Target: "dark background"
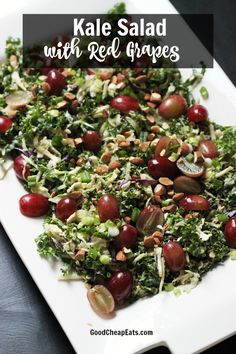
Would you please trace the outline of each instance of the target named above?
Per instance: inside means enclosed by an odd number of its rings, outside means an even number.
[[[75,354],[70,344],[57,321],[40,293],[10,242],[2,227],[0,225],[0,354]],[[235,61],[236,45],[236,35],[235,18],[236,4],[235,0],[213,0],[209,1],[205,0],[172,0],[172,2],[179,12],[188,13],[214,13],[215,30],[214,34],[215,58],[222,67],[234,84],[236,84],[236,65]],[[212,348],[204,352],[204,354],[232,353],[232,347],[236,348],[236,335]],[[150,354],[166,354],[170,352],[165,348],[157,348],[146,353]]]

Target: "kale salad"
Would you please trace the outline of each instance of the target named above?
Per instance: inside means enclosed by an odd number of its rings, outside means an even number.
[[[89,301],[94,310],[101,315],[112,313],[115,308],[143,297],[156,294],[163,290],[172,291],[177,295],[182,291],[188,291],[197,285],[204,274],[230,256],[235,259],[236,237],[236,128],[217,125],[209,120],[207,109],[193,98],[192,89],[201,82],[205,70],[193,70],[193,75],[184,81],[178,69],[168,68],[151,69],[138,65],[132,69],[56,69],[51,65],[42,65],[37,69],[23,69],[21,47],[19,40],[9,39],[6,46],[7,57],[0,69],[0,148],[1,179],[9,169],[9,157],[13,159],[13,167],[17,177],[21,180],[27,192],[19,201],[19,210],[25,217],[38,217],[44,215],[44,232],[36,238],[37,249],[43,257],[60,259],[63,263],[62,273],[66,280],[75,279],[82,280],[87,284]],[[208,97],[207,89],[199,84],[203,103]]]

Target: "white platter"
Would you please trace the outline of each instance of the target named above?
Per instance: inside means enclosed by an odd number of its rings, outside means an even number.
[[[167,345],[173,354],[186,354],[197,353],[236,332],[236,308],[235,304],[236,292],[236,262],[229,260],[207,275],[196,289],[189,294],[178,297],[164,292],[154,297],[136,302],[135,304],[117,312],[116,317],[111,320],[104,320],[95,315],[88,304],[84,285],[78,282],[68,282],[58,281],[58,266],[43,259],[37,253],[34,239],[42,230],[42,220],[25,218],[18,211],[18,199],[24,192],[23,188],[15,177],[11,170],[4,180],[0,182],[0,215],[1,221],[14,246],[67,335],[77,353],[82,354],[130,354],[141,353],[145,350],[160,345]],[[0,50],[2,55],[5,39],[10,35],[21,36],[21,13],[101,13],[107,11],[117,1],[107,0],[100,2],[93,0],[82,1],[74,0],[67,1],[63,0],[44,0],[37,3],[29,0],[15,0],[1,5],[0,21],[1,25],[0,38]],[[213,69],[209,69],[203,81],[210,93],[210,99],[206,104],[210,112],[211,119],[225,125],[236,124],[236,89],[216,62]],[[131,13],[177,13],[168,0],[127,0],[127,10]],[[153,336],[90,336],[90,329],[101,330],[108,328],[122,330],[153,330]]]

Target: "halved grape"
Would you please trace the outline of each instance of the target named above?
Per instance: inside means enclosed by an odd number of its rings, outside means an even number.
[[[87,291],[87,297],[91,306],[94,310],[94,311],[100,315],[104,315],[109,314],[113,312],[115,308],[115,302],[113,297],[111,293],[105,286],[101,285],[96,285]]]
[[[143,210],[140,214],[136,223],[136,227],[139,233],[146,236],[153,234],[158,228],[158,226],[163,225],[164,221],[164,215],[162,210],[158,207],[154,205],[150,205],[144,209]]]
[[[202,176],[204,172],[204,168],[203,164],[190,162],[186,159],[182,157],[177,162],[177,166],[181,172],[185,175],[189,177],[196,178]]]
[[[201,191],[201,187],[198,181],[190,177],[186,176],[178,176],[174,181],[174,188],[176,192],[179,192],[187,194],[199,194]]]

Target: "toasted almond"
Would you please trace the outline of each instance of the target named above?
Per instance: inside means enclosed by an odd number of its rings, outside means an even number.
[[[59,102],[58,102],[56,107],[57,107],[58,110],[63,109],[68,105],[68,102],[64,100]]]
[[[180,147],[180,153],[183,157],[184,156],[188,155],[191,151],[192,150],[190,145],[184,142],[183,141]]]
[[[44,81],[41,86],[42,86],[42,89],[44,93],[48,94],[50,92],[51,88],[49,84],[45,81]]]
[[[147,102],[148,107],[149,107],[153,109],[156,107],[156,104],[152,102]]]
[[[175,194],[174,190],[170,190],[170,192],[169,190],[167,194],[170,196],[173,196]]]
[[[125,82],[121,82],[116,85],[117,89],[123,89],[125,86]]]
[[[122,148],[126,148],[130,146],[130,141],[126,140],[124,141],[122,141],[118,143],[118,146]]]
[[[139,165],[144,163],[144,159],[137,157],[130,157],[129,160],[130,162],[136,165]]]
[[[149,122],[152,124],[155,122],[155,119],[153,115],[149,114],[148,115],[147,113],[146,118],[148,121]]]
[[[75,94],[74,94],[70,92],[66,92],[64,95],[64,98],[69,101],[73,101],[76,97]]]
[[[141,75],[137,76],[135,80],[137,80],[135,81],[141,83],[144,82],[148,79],[147,75]]]
[[[131,221],[132,220],[131,217],[127,216],[125,216],[124,219],[125,222],[129,224]]]
[[[155,195],[160,196],[166,194],[166,188],[161,184],[157,184],[154,189],[154,191]]]
[[[194,163],[200,162],[204,162],[204,158],[201,152],[199,151],[195,151],[194,154]]]
[[[157,203],[161,203],[161,196],[160,195],[155,193],[154,196],[154,198]]]
[[[125,75],[124,75],[120,73],[118,73],[117,76],[117,82],[119,83],[125,81]]]
[[[127,257],[123,251],[121,249],[116,255],[116,260],[118,261],[122,261],[122,262],[126,261]]]
[[[78,199],[82,197],[82,195],[81,191],[75,191],[71,192],[69,195],[68,193],[68,197],[76,199]]]
[[[110,162],[108,166],[109,170],[113,170],[118,169],[121,167],[121,163],[117,160],[114,160]]]
[[[159,246],[160,242],[159,238],[154,236],[155,235],[150,235],[152,236],[145,236],[144,239],[144,246],[148,248],[150,248],[154,247],[154,245],[158,244]]]
[[[72,69],[70,68],[64,68],[62,74],[63,76],[68,77],[73,75]]]
[[[157,125],[155,125],[151,127],[151,131],[155,133],[159,132],[160,131],[160,127]]]
[[[166,177],[162,177],[158,179],[160,180],[159,181],[162,185],[167,186],[172,186],[174,184],[172,180]]]
[[[79,145],[82,144],[83,141],[82,138],[79,137],[74,139],[75,145]]]
[[[85,162],[83,158],[79,158],[76,162],[77,165],[80,166],[84,165]]]
[[[111,83],[116,84],[117,82],[117,76],[115,75],[113,75],[111,79]]]
[[[76,110],[78,106],[78,100],[73,100],[71,104],[71,108],[73,111],[77,111]]]
[[[154,137],[155,139],[155,134],[151,133],[149,135],[148,133],[147,140],[149,141],[153,141]]]
[[[62,140],[62,142],[64,145],[68,145],[72,147],[75,147],[75,144],[74,139],[70,138],[66,138]]]
[[[78,250],[74,257],[75,259],[79,261],[80,260],[84,258],[85,254],[85,250],[80,249],[79,252]]]
[[[126,138],[130,137],[132,135],[132,131],[127,131],[123,133]]]
[[[198,212],[194,212],[192,213],[186,214],[185,217],[186,220],[191,218],[194,217],[198,216],[200,214]]]
[[[140,143],[140,139],[135,139],[134,141],[134,145],[139,145]]]
[[[165,213],[166,212],[172,212],[176,211],[177,207],[175,204],[173,204],[168,206],[162,207],[162,211]]]
[[[178,201],[182,199],[183,198],[185,194],[183,193],[175,193],[172,198],[174,201]]]
[[[38,91],[38,86],[35,84],[34,84],[31,91],[32,93],[33,99],[37,97]]]
[[[96,169],[96,173],[100,175],[102,175],[108,172],[109,170],[110,169],[106,166],[98,166]]]
[[[158,230],[156,231],[151,235],[155,238],[157,238],[161,241],[163,238],[163,232]]]
[[[150,145],[150,142],[141,142],[139,145],[139,147],[142,152],[146,152],[148,149]]]
[[[148,93],[145,93],[144,98],[144,100],[148,101],[149,99],[150,101],[150,96],[152,96]]]
[[[101,156],[101,161],[105,163],[109,163],[112,156],[112,152],[108,151],[105,151]]]
[[[150,101],[153,102],[161,102],[162,98],[160,94],[158,93],[153,92],[150,97]]]

